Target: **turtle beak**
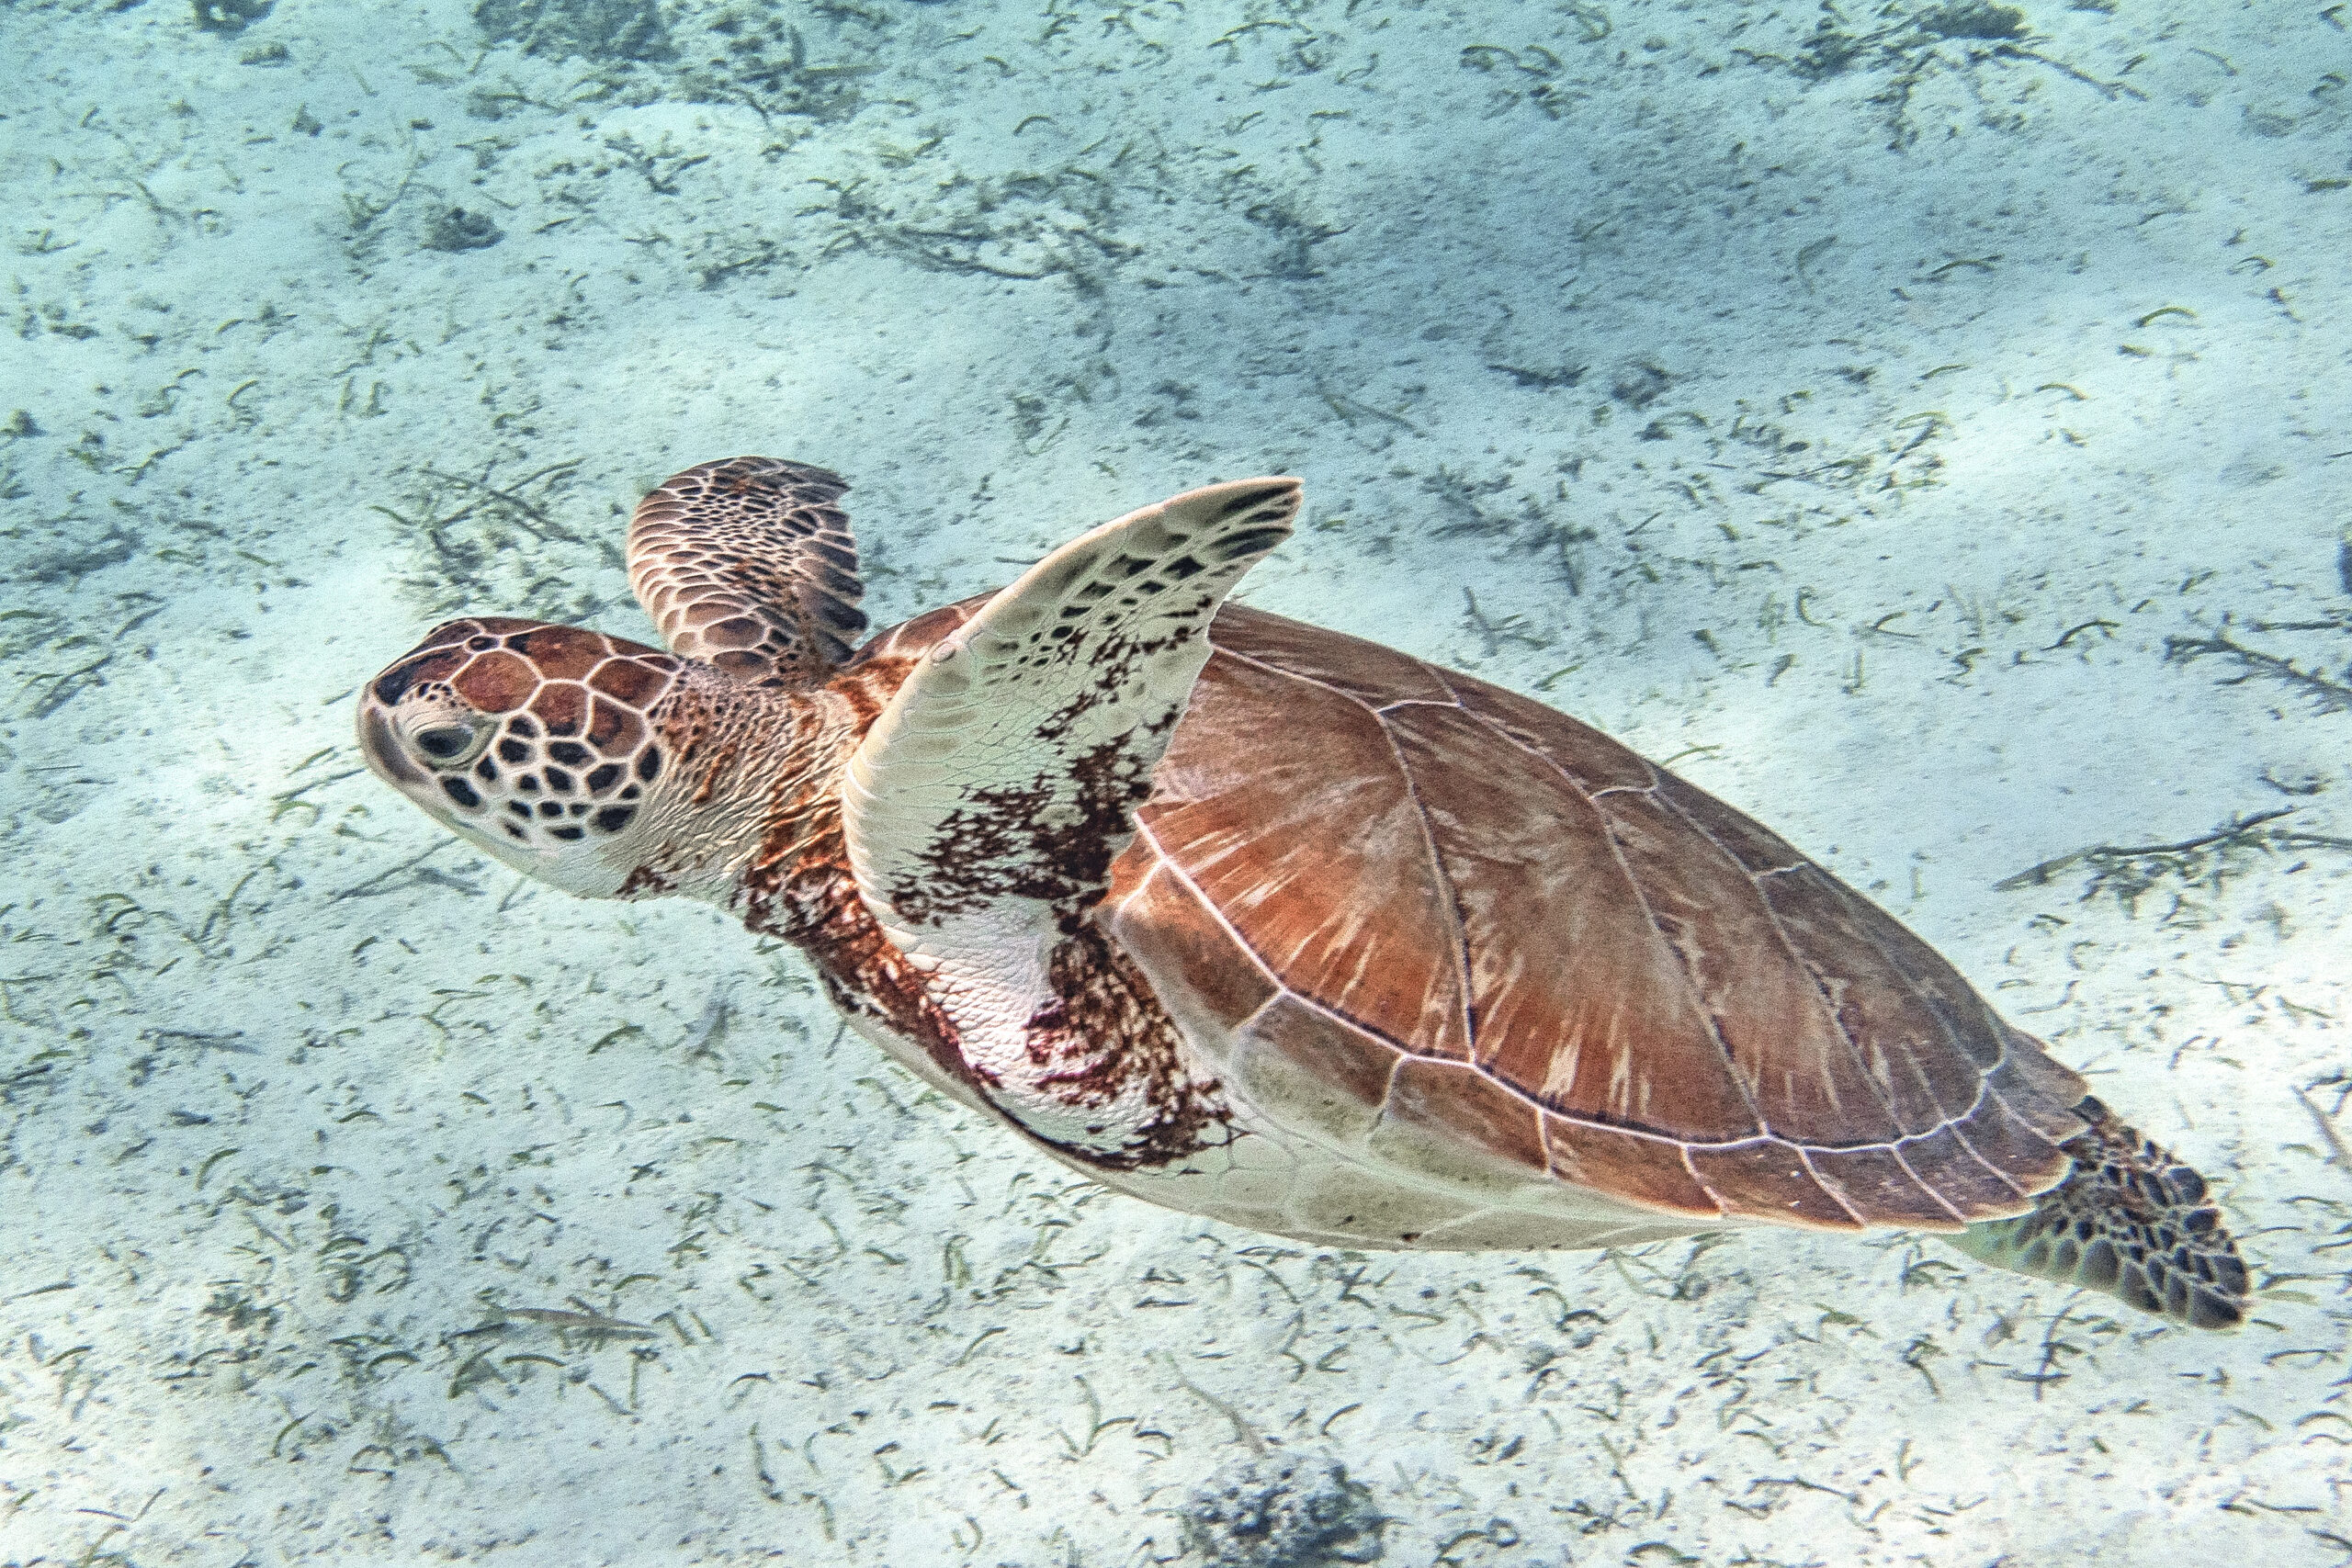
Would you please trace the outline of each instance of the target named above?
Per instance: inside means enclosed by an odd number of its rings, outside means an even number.
[[[430,789],[431,777],[408,760],[386,712],[372,700],[363,702],[358,717],[358,740],[367,762],[381,776],[397,784],[422,790]]]

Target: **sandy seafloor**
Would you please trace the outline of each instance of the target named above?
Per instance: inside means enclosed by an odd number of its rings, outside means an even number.
[[[671,4],[630,31],[625,6],[279,4],[236,31],[229,6],[18,1],[0,12],[8,324],[0,367],[6,605],[0,946],[0,1559],[11,1564],[416,1562],[1102,1565],[1256,1559],[1187,1521],[1209,1477],[1293,1455],[1344,1467],[1363,1557],[1406,1564],[2340,1564],[2352,1558],[2352,15],[2314,4],[1981,7],[1577,4]],[[616,551],[628,507],[673,469],[747,450],[831,465],[851,477],[877,625],[990,584],[1084,525],[1208,479],[1296,471],[1309,519],[1244,596],[1538,693],[1764,818],[1922,931],[2112,1102],[2211,1176],[2259,1267],[2256,1322],[2204,1337],[1910,1239],[1747,1233],[1611,1255],[1355,1256],[1284,1245],[1101,1193],[842,1036],[801,964],[701,907],[575,903],[471,855],[357,767],[353,688],[447,612],[532,613],[647,637]]]

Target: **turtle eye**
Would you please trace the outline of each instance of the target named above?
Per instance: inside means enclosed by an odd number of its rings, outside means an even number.
[[[419,732],[415,737],[417,746],[428,755],[437,760],[447,761],[458,757],[472,740],[472,734],[466,727],[451,725],[432,728]]]
[[[430,766],[445,769],[464,768],[485,750],[496,727],[487,719],[449,713],[446,708],[439,714],[416,716],[420,721],[404,728],[403,739],[413,756]]]

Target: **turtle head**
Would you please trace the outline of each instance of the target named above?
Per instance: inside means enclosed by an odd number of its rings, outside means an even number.
[[[652,797],[669,760],[650,716],[656,704],[682,680],[682,660],[661,651],[584,629],[517,619],[482,617],[454,621],[438,627],[363,688],[356,722],[361,750],[372,770],[438,821],[508,864],[577,895],[617,897],[645,859]]]

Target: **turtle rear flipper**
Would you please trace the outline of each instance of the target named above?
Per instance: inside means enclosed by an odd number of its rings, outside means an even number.
[[[2107,1292],[2133,1306],[2199,1328],[2234,1328],[2246,1315],[2248,1275],[2244,1262],[2199,1174],[2112,1115],[2099,1100],[2086,1097],[2076,1109],[2090,1127],[2064,1146],[2075,1163],[2064,1181],[2039,1195],[2034,1210],[2015,1218],[1974,1224],[1949,1239],[1970,1255],[1998,1267]]]

